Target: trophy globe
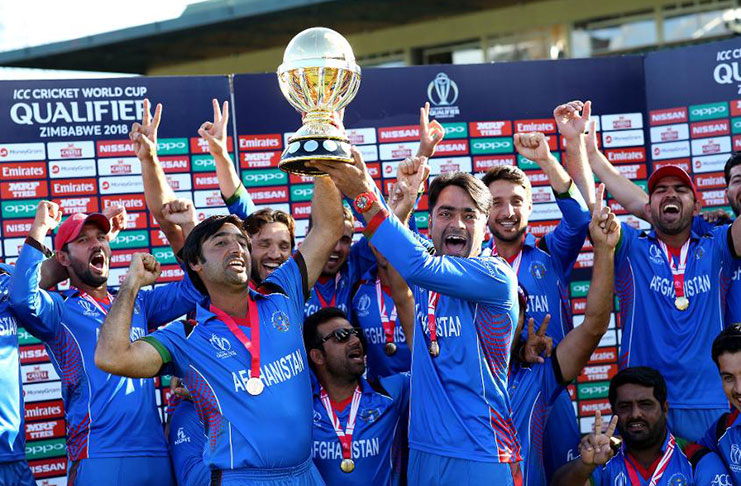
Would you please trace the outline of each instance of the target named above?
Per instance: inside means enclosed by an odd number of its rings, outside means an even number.
[[[315,27],[303,31],[295,36],[286,47],[282,63],[277,70],[279,85],[284,96],[295,109],[305,114],[301,128],[289,140],[279,162],[279,168],[287,172],[311,176],[319,176],[325,173],[306,165],[306,161],[319,160],[346,163],[351,162],[350,144],[343,127],[336,126],[333,122],[333,114],[347,105],[355,96],[360,84],[360,68],[356,63],[351,47],[343,36],[331,29],[320,27]]]

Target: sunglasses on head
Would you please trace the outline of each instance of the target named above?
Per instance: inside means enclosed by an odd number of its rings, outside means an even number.
[[[346,342],[353,336],[360,338],[360,330],[357,328],[340,328],[336,329],[320,340],[320,344],[326,343],[329,339],[334,338],[335,342],[342,343]]]

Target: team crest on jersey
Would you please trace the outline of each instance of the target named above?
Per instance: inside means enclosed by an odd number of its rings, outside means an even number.
[[[357,312],[358,316],[364,317],[368,315],[371,302],[370,297],[366,294],[360,295],[357,305]]]
[[[656,244],[652,244],[649,248],[649,257],[652,262],[656,264],[663,265],[665,260],[661,250]]]
[[[379,419],[381,413],[379,408],[373,408],[371,409],[365,409],[359,412],[359,416],[361,420],[368,423],[372,423]]]
[[[670,477],[667,483],[668,486],[687,486],[688,482],[688,481],[685,475],[681,473],[677,473]]]
[[[621,471],[615,478],[613,485],[614,486],[627,486],[628,484],[627,476]]]
[[[220,337],[214,334],[213,333],[209,341],[213,347],[217,350],[216,356],[221,359],[224,359],[236,355],[236,352],[231,349],[231,345],[230,341],[226,338],[222,337]]]
[[[98,311],[91,303],[83,299],[79,299],[78,303],[83,310],[83,315],[87,317],[98,317]]]
[[[272,314],[271,321],[273,326],[278,330],[282,332],[288,331],[290,324],[289,318],[284,312],[280,311],[276,311]]]
[[[546,267],[542,263],[538,262],[532,262],[529,268],[530,273],[533,278],[541,279],[545,277],[546,273]]]

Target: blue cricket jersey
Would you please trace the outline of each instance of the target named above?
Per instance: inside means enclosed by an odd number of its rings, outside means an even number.
[[[230,214],[233,214],[244,220],[257,209],[249,194],[243,184],[241,182],[232,197],[226,198],[222,193],[222,198],[224,201]]]
[[[380,224],[370,241],[401,274],[410,286],[415,297],[415,332],[413,342],[410,430],[410,449],[459,459],[498,463],[521,461],[519,445],[512,416],[507,386],[510,350],[518,313],[516,277],[507,263],[499,257],[462,258],[445,256],[433,258],[408,229],[392,216]],[[440,293],[435,313],[440,355],[434,359],[429,353],[428,296],[430,291]]]
[[[10,305],[8,301],[8,287],[13,267],[0,263],[0,462],[9,462],[25,459],[25,437],[23,395],[21,382],[17,330],[17,322],[10,309]]]
[[[529,317],[533,317],[538,328],[547,314],[552,316],[547,332],[556,345],[573,328],[571,304],[569,298],[569,287],[572,269],[586,238],[591,217],[589,210],[573,181],[567,192],[562,194],[556,194],[556,202],[563,216],[554,230],[539,239],[529,233],[525,235],[518,275],[518,283],[528,292],[528,303],[526,311]],[[494,247],[493,237],[487,246]]]
[[[372,268],[361,281],[353,298],[352,305],[353,324],[363,330],[365,338],[367,373],[367,378],[382,377],[410,371],[411,365],[411,354],[400,321],[396,319],[393,335],[393,341],[398,348],[392,356],[385,353],[386,337],[381,320],[376,286],[377,270]],[[395,303],[388,292],[382,292],[387,316],[390,320]]]
[[[730,265],[731,279],[726,300],[725,319],[726,325],[741,323],[741,293],[741,260],[734,260]],[[716,224],[707,222],[702,216],[698,215],[693,220],[693,224],[692,229],[696,234],[701,235],[712,232],[716,226],[729,224],[728,220],[724,219]]]
[[[26,242],[21,251],[9,284],[9,298],[13,311],[27,331],[44,342],[53,364],[61,379],[67,426],[67,453],[71,461],[88,458],[147,456],[167,456],[167,446],[155,400],[155,387],[152,379],[136,379],[117,376],[102,371],[96,367],[94,360],[95,349],[100,328],[105,318],[105,313],[88,297],[75,288],[61,293],[39,289],[40,267],[45,254]],[[184,280],[149,290],[142,290],[137,297],[132,319],[130,337],[133,341],[145,335],[149,329],[168,322],[192,310],[203,297],[186,276]],[[110,304],[97,302],[107,312]]]
[[[716,482],[728,479],[723,464],[718,456],[714,452],[709,452],[696,461],[689,460],[683,449],[685,442],[680,439],[674,439],[672,435],[667,432],[661,451],[664,455],[671,440],[676,441],[673,454],[669,460],[662,476],[655,486],[713,486],[725,484],[732,486],[727,482]],[[655,470],[641,472],[641,466],[625,450],[624,445],[614,457],[604,465],[596,468],[590,479],[593,486],[634,485],[631,481],[631,476],[640,482],[634,486],[649,486],[651,477]],[[660,461],[655,466],[659,466]]]
[[[320,398],[319,387],[315,387],[314,394],[313,431],[313,445],[312,454],[314,462],[328,486],[391,486],[392,463],[391,450],[394,437],[401,421],[406,419],[409,405],[409,383],[410,379],[408,374],[398,374],[378,379],[373,385],[361,377],[360,384],[362,392],[352,439],[352,457],[355,463],[355,469],[350,473],[343,472],[339,467],[343,458],[341,444],[333,427],[332,422]],[[343,431],[346,427],[351,407],[349,403],[342,411],[335,410]]]
[[[260,378],[265,386],[261,394],[254,396],[247,393],[246,384],[250,376],[251,355],[221,320],[206,307],[198,306],[196,313],[197,326],[184,322],[174,322],[143,338],[160,352],[165,364],[171,363],[175,376],[180,376],[191,394],[199,416],[204,424],[208,438],[203,461],[211,469],[227,470],[246,468],[272,469],[298,466],[308,460],[311,454],[312,408],[310,377],[302,335],[304,298],[307,291],[306,267],[302,255],[298,252],[268,277],[259,289],[271,292],[264,294],[250,290],[251,297],[255,300],[260,318]],[[249,326],[239,325],[244,333],[250,338]]]
[[[685,276],[684,291],[690,307],[682,312],[674,306],[675,294],[672,274],[666,257],[661,250],[655,231],[643,232],[622,223],[622,236],[615,255],[615,287],[619,300],[622,331],[619,367],[650,366],[661,372],[667,382],[668,401],[673,408],[682,409],[724,408],[728,406],[716,370],[709,353],[713,340],[724,327],[723,317],[726,295],[730,280],[730,268],[734,263],[728,226],[714,228],[712,232],[701,236],[691,233]]]
[[[353,294],[363,274],[367,272],[376,262],[365,237],[353,243],[347,260],[342,266],[336,275],[329,278],[320,277],[315,284],[305,305],[304,315],[307,317],[324,307],[337,307],[347,314],[348,319],[352,320],[352,304]]]
[[[178,486],[204,486],[210,484],[211,476],[210,470],[206,467],[203,461],[203,452],[207,438],[204,432],[204,427],[192,401],[174,395],[175,399],[171,398],[168,413],[170,417],[168,440],[170,448],[170,453]]]
[[[512,406],[514,421],[517,431],[523,458],[523,485],[528,486],[539,486],[547,484],[545,472],[543,455],[546,423],[549,415],[549,410],[565,388],[566,384],[560,382],[561,373],[554,350],[551,358],[545,358],[545,363],[535,363],[527,365],[520,363],[514,364],[510,372],[508,390]],[[558,439],[564,440],[563,436]]]
[[[713,426],[709,428],[704,437],[700,439],[699,443],[704,446],[709,448],[719,455],[726,467],[728,473],[732,479],[732,484],[741,486],[741,421],[738,420],[739,414],[739,410],[734,410],[721,416]],[[721,482],[717,484],[731,484],[728,482]]]

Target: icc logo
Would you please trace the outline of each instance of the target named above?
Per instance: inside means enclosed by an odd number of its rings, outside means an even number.
[[[628,484],[627,478],[625,474],[621,471],[616,477],[614,481],[614,486],[627,486]]]
[[[649,248],[649,255],[650,259],[653,263],[660,264],[660,265],[664,263],[663,255],[660,249],[655,245],[651,245]]]
[[[734,465],[738,465],[741,464],[741,448],[739,448],[738,444],[734,443],[731,448],[730,453],[730,460]]]
[[[82,307],[84,316],[93,317],[97,316],[97,313],[89,302],[85,300],[79,300],[78,302],[81,307]]]
[[[228,339],[219,337],[212,333],[210,340],[211,345],[216,349],[225,352],[229,351],[231,348],[231,344]]]
[[[456,83],[449,78],[445,73],[438,73],[434,79],[434,80],[429,83],[427,91],[428,98],[432,104],[439,106],[446,106],[454,104],[458,97],[459,91]]]
[[[366,294],[363,294],[359,299],[357,305],[358,315],[366,316],[370,307],[371,301],[370,297]]]

